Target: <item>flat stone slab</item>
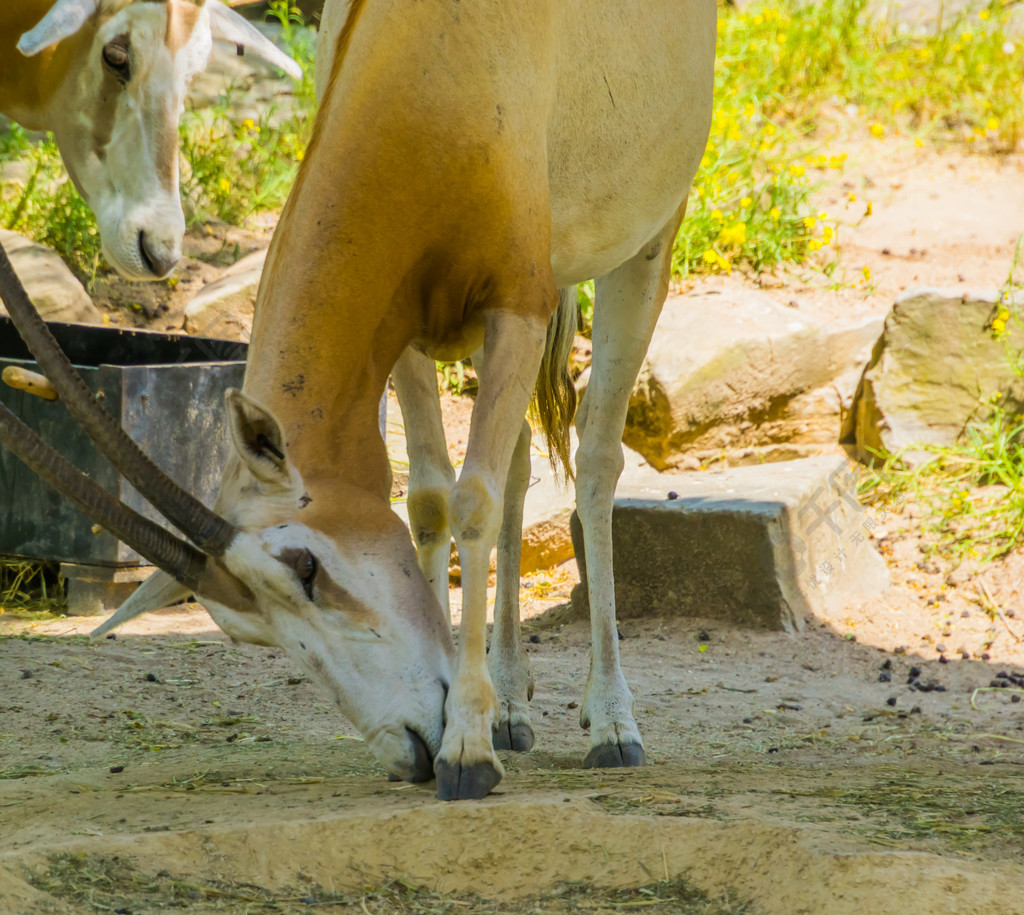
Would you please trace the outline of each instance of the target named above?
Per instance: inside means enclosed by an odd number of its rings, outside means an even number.
[[[887,567],[868,539],[872,524],[856,497],[856,474],[846,457],[830,456],[717,471],[668,474],[635,472],[618,486],[613,515],[613,539],[617,616],[621,619],[655,615],[708,616],[739,625],[793,631],[801,630],[806,616],[832,614],[850,602],[882,595],[890,585]],[[580,522],[573,513],[572,535],[582,582],[587,580]],[[573,616],[588,617],[590,607],[584,583],[573,590]]]
[[[40,315],[47,321],[98,324],[102,322],[102,313],[97,309],[83,286],[55,251],[16,233],[0,229],[0,241],[9,257],[16,273],[21,280]],[[0,304],[0,314],[6,314],[6,310]]]

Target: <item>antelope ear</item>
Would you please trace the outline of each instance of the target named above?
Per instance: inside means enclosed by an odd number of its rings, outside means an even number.
[[[256,55],[272,65],[282,70],[294,79],[302,79],[302,71],[297,62],[283,52],[248,21],[219,0],[209,0],[205,5],[209,9],[211,31],[214,38],[235,45],[240,49],[248,48]]]
[[[33,28],[21,36],[17,44],[18,49],[24,56],[32,56],[70,36],[78,32],[90,17],[96,14],[99,8],[99,0],[58,0]]]
[[[236,389],[229,389],[225,396],[231,435],[238,456],[256,478],[264,483],[290,486],[292,478],[283,431],[273,414],[261,404]]]

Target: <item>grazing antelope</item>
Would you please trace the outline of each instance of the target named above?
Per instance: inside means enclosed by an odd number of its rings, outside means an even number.
[[[189,83],[207,64],[215,37],[247,48],[295,78],[301,77],[300,67],[244,19],[217,0],[4,0],[0,8],[0,111],[31,130],[52,130],[71,178],[96,215],[106,257],[117,270],[130,279],[149,280],[165,277],[179,260],[185,225],[178,189],[178,122]]]
[[[194,591],[223,630],[240,639],[280,645],[325,685],[393,776],[422,780],[435,771],[441,799],[484,797],[503,776],[495,748],[528,749],[534,741],[527,708],[533,685],[518,629],[518,561],[523,499],[528,480],[530,432],[523,419],[536,386],[541,419],[557,453],[565,455],[574,399],[564,357],[575,327],[572,285],[596,276],[592,374],[577,421],[577,506],[584,529],[593,636],[592,660],[580,718],[590,732],[589,766],[639,766],[646,758],[618,655],[612,569],[611,514],[628,399],[667,290],[671,251],[710,125],[716,12],[715,0],[530,0],[328,0],[321,46],[330,50],[329,70],[311,145],[273,239],[260,288],[244,389],[227,397],[234,450],[213,513],[195,505],[201,524],[147,480],[133,481],[197,546],[162,540],[178,559],[156,553],[110,506],[93,514],[161,568],[97,633]],[[472,353],[479,380],[465,462],[457,482],[444,446],[433,357],[449,359]],[[406,420],[412,466],[408,507],[419,568],[406,530],[389,508],[390,472],[378,425],[378,403],[392,370]],[[458,648],[453,656],[446,619],[448,544],[453,534],[460,553],[464,606]],[[485,646],[488,558],[499,544],[499,585],[490,655]],[[32,460],[24,433],[8,424],[0,436]],[[86,498],[74,485],[60,483],[71,498]]]

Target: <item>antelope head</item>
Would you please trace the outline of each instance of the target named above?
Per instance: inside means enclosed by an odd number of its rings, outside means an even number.
[[[57,0],[40,21],[17,42],[23,55],[52,54],[61,83],[50,97],[47,127],[52,130],[71,178],[96,215],[106,257],[117,270],[130,279],[149,280],[166,277],[180,257],[185,224],[179,193],[178,154],[178,124],[188,86],[208,62],[214,37],[248,48],[296,78],[302,75],[297,65],[244,19],[217,0]]]
[[[454,652],[448,623],[417,564],[408,531],[384,501],[355,488],[347,491],[303,479],[290,461],[281,426],[269,411],[239,391],[228,392],[227,403],[234,452],[223,482],[217,510],[211,510],[185,492],[153,465],[96,401],[37,315],[0,247],[0,297],[42,370],[78,423],[140,493],[192,542],[187,542],[131,510],[79,472],[0,404],[0,442],[79,508],[161,569],[94,636],[144,611],[194,593],[222,629],[237,640],[281,647],[310,674],[355,725],[391,776],[417,782],[431,778],[444,727],[443,710]],[[358,517],[358,526],[344,523]]]

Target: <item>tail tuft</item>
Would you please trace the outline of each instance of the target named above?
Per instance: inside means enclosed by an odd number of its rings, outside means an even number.
[[[552,465],[556,472],[561,468],[569,480],[575,476],[570,463],[569,434],[577,404],[576,389],[567,367],[577,327],[577,305],[574,287],[559,290],[559,302],[548,326],[544,353],[535,390],[535,409],[546,440]]]

